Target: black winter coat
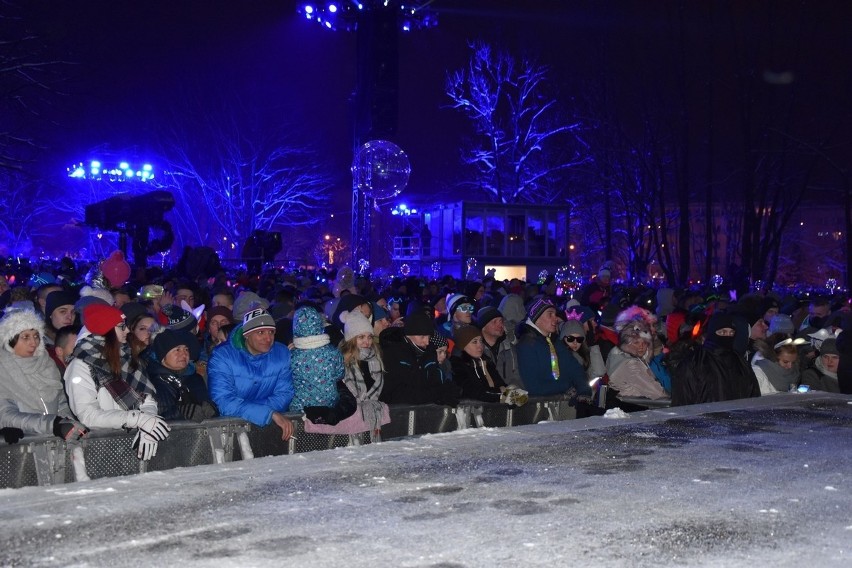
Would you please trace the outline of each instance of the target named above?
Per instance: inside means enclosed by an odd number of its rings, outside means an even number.
[[[453,381],[461,388],[461,398],[470,399],[493,403],[500,402],[501,388],[506,386],[495,365],[490,359],[483,357],[477,361],[467,353],[462,351],[460,355],[451,357]],[[493,387],[489,386],[480,362],[484,363],[488,373],[494,383]]]
[[[157,361],[149,360],[147,370],[150,379],[155,388],[159,414],[166,420],[179,420],[184,419],[199,422],[205,419],[215,417],[219,415],[217,407],[210,398],[207,387],[202,377],[194,371],[192,365],[182,373],[175,372],[165,367]]]
[[[434,346],[430,345],[421,351],[406,339],[403,328],[393,327],[383,331],[380,336],[380,343],[385,370],[384,385],[379,400],[388,404],[435,404],[457,406],[460,390],[441,370],[438,364]]]
[[[760,396],[759,384],[753,371],[744,358],[729,349],[713,349],[694,343],[678,353],[683,356],[672,369],[672,406],[706,403]]]

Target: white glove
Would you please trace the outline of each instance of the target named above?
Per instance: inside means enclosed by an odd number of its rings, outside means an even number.
[[[523,406],[528,400],[528,392],[522,389],[515,387],[507,387],[501,395],[501,402],[509,405],[518,406]]]
[[[158,442],[155,438],[140,429],[133,440],[132,448],[137,450],[137,458],[141,460],[149,460],[155,456],[157,451]]]
[[[169,436],[170,426],[166,423],[162,417],[135,410],[128,412],[128,418],[125,427],[130,428],[138,428],[158,441],[164,440]]]

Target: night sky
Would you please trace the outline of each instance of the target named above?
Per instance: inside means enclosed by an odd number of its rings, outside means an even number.
[[[646,101],[668,94],[678,86],[670,70],[680,59],[690,71],[687,89],[698,138],[704,106],[702,98],[708,79],[717,84],[717,137],[736,136],[738,110],[734,96],[724,96],[724,91],[737,92],[738,73],[793,72],[794,84],[775,87],[797,89],[795,120],[799,131],[819,136],[849,119],[851,50],[847,22],[852,19],[852,1],[665,2],[661,0],[583,1],[435,1],[429,6],[439,14],[439,27],[403,35],[400,40],[399,122],[394,141],[408,152],[414,170],[405,198],[414,199],[447,190],[460,174],[458,147],[469,126],[460,114],[450,109],[443,89],[446,72],[466,64],[468,41],[481,38],[516,52],[533,54],[551,67],[554,90],[563,104],[582,118],[599,85],[605,84],[628,129]],[[159,135],[173,114],[188,105],[222,104],[234,96],[264,111],[266,120],[287,125],[303,143],[318,148],[334,175],[338,186],[334,207],[341,212],[348,211],[352,138],[351,96],[355,85],[355,37],[352,33],[326,31],[296,12],[297,3],[289,0],[196,0],[137,2],[90,0],[77,2],[22,1],[20,24],[40,36],[45,54],[69,62],[61,67],[60,95],[48,97],[31,124],[33,135],[44,149],[30,167],[42,175],[61,174],[70,163],[88,158],[94,148],[135,149],[140,159],[160,152]],[[683,22],[686,51],[677,50],[677,21]],[[849,146],[838,155],[849,164]],[[840,146],[849,139],[848,131],[841,134]]]

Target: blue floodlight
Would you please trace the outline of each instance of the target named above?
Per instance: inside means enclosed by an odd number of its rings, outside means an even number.
[[[153,166],[149,163],[142,164],[141,169],[137,170],[127,161],[121,161],[117,167],[113,164],[108,164],[105,166],[101,160],[89,160],[88,166],[81,162],[70,167],[66,168],[68,177],[76,179],[85,179],[99,181],[105,177],[112,181],[121,181],[138,180],[146,182],[154,178]]]
[[[301,4],[298,9],[307,19],[318,22],[326,28],[334,30],[343,29],[350,31],[357,29],[359,20],[363,16],[363,12],[376,11],[396,11],[400,17],[397,24],[403,31],[408,32],[417,29],[432,27],[437,24],[437,19],[427,7],[433,0],[352,0],[348,1],[338,0],[329,0],[315,4]]]

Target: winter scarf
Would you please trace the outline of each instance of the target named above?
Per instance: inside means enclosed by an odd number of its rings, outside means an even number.
[[[822,374],[831,378],[837,381],[838,377],[836,372],[831,372],[826,369],[822,361],[822,357],[817,357],[814,363],[815,368]]]
[[[347,366],[344,381],[356,397],[359,402],[372,399],[377,400],[384,384],[384,370],[382,362],[374,348],[361,348],[359,351],[359,359],[351,364]],[[366,363],[373,384],[368,387],[363,372],[361,363]]]
[[[70,410],[65,402],[65,397],[57,366],[53,361],[44,351],[31,357],[20,357],[0,348],[0,397],[16,401],[20,406],[32,409],[43,409],[45,414],[60,413],[64,416],[71,416]],[[61,400],[64,408],[54,409],[47,409],[45,401]]]
[[[155,391],[148,378],[140,368],[131,369],[130,365],[131,359],[129,347],[125,343],[121,347],[121,375],[117,377],[113,375],[112,371],[103,355],[105,341],[103,337],[91,335],[80,340],[74,352],[74,357],[79,359],[88,365],[93,380],[97,388],[105,388],[110,394],[118,405],[125,410],[138,409],[147,396],[155,397]]]
[[[764,373],[772,386],[776,391],[783,392],[789,391],[790,385],[798,385],[800,380],[799,371],[795,367],[790,369],[785,369],[776,362],[766,359],[755,360],[754,365],[761,369]]]
[[[378,400],[384,383],[384,369],[380,358],[373,348],[361,348],[358,360],[347,366],[344,381],[346,385],[355,396],[358,403],[358,411],[363,421],[372,430],[378,429],[384,423],[383,416],[387,414],[386,405]],[[363,372],[361,363],[365,363],[373,382],[368,388]]]

